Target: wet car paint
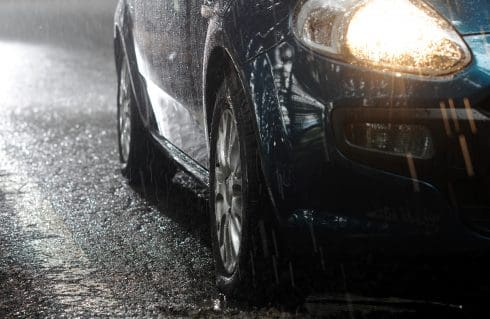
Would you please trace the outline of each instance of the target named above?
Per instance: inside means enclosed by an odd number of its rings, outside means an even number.
[[[405,158],[387,158],[368,168],[365,163],[347,158],[338,148],[332,116],[334,110],[351,107],[382,108],[389,110],[429,109],[438,110],[441,104],[455,103],[457,108],[462,108],[466,98],[474,106],[486,98],[485,88],[490,82],[485,65],[488,58],[485,54],[479,54],[483,43],[467,36],[474,55],[472,64],[458,74],[436,78],[400,75],[346,64],[323,57],[302,46],[290,31],[290,16],[297,1],[262,1],[252,5],[239,1],[234,2],[214,3],[222,9],[211,20],[208,30],[206,49],[202,52],[202,38],[194,43],[192,57],[174,62],[184,71],[192,60],[204,59],[204,102],[211,104],[207,75],[220,66],[211,64],[216,48],[224,48],[236,67],[255,111],[264,175],[268,183],[279,221],[284,227],[304,223],[312,213],[315,224],[327,225],[330,231],[339,230],[346,235],[378,235],[390,237],[402,233],[408,236],[441,235],[441,229],[450,237],[451,232],[468,234],[454,212],[446,189],[447,179],[436,177],[444,174],[441,162],[443,155],[429,164],[416,162],[420,180],[418,192],[414,192],[414,183]],[[196,123],[201,129],[189,127],[187,135],[202,138],[209,120],[203,119],[212,105],[205,105],[199,116],[195,100],[186,115],[180,118]],[[177,124],[179,131],[189,125],[165,120],[158,128],[166,127],[167,136],[158,130],[161,136],[172,142],[183,151],[191,155],[193,146],[177,136],[168,136],[169,130]],[[179,93],[169,90],[180,103],[170,103],[176,110],[186,108],[183,91],[192,90],[202,94],[200,83],[185,80]],[[199,3],[190,3],[182,8],[167,4],[165,9],[176,11],[171,16],[198,12]],[[155,63],[168,57],[157,55],[161,50],[147,49]],[[459,3],[458,12],[463,16],[473,6]],[[145,26],[153,34],[161,32],[146,19]],[[200,35],[204,24],[199,17],[194,27]],[[159,68],[160,72],[170,71],[163,78],[174,78],[172,69]],[[205,156],[193,158],[205,168]],[[486,116],[473,109],[482,119],[479,123],[486,125]],[[131,38],[131,27],[125,42],[138,42]],[[435,125],[441,134],[443,118]],[[151,67],[137,59],[144,71]],[[474,24],[483,23],[480,16],[474,18]],[[355,193],[359,200],[353,202],[348,199]],[[159,110],[157,122],[166,117]],[[440,173],[426,173],[439,166]],[[119,20],[116,26],[127,27],[123,20]],[[396,170],[391,170],[389,161],[395,162]],[[196,79],[195,75],[185,75],[184,79]],[[201,152],[205,152],[205,142],[201,140]]]
[[[228,56],[235,67],[254,108],[257,134],[261,149],[262,169],[269,188],[279,224],[287,228],[293,225],[313,223],[320,226],[314,236],[329,234],[329,238],[360,237],[379,237],[388,240],[393,237],[420,239],[430,235],[452,241],[478,241],[481,237],[471,232],[461,221],[460,213],[448,191],[450,163],[446,163],[447,156],[459,157],[459,165],[464,153],[457,147],[458,140],[451,140],[446,136],[444,119],[441,114],[441,104],[449,113],[453,107],[465,130],[470,125],[465,109],[469,103],[473,118],[478,118],[478,126],[487,127],[487,118],[480,105],[485,101],[490,81],[486,64],[488,56],[480,53],[486,44],[484,35],[465,37],[473,52],[473,61],[467,68],[453,75],[433,77],[400,74],[351,65],[324,57],[303,46],[291,32],[291,15],[299,1],[257,1],[254,5],[240,1],[210,2],[219,8],[208,24],[206,49],[202,52],[202,38],[192,43],[192,60],[181,60],[180,68],[186,69],[191,61],[204,59],[202,86],[188,86],[172,97],[182,102],[180,108],[186,108],[183,92],[193,89],[204,94],[204,109],[199,113],[193,104],[189,106],[191,116],[182,116],[202,126],[200,130],[190,130],[188,135],[203,138],[202,133],[209,124],[209,113],[216,84],[208,80],[210,74],[219,73],[220,59]],[[431,161],[416,161],[409,163],[405,157],[381,156],[375,157],[361,152],[357,157],[341,147],[336,131],[334,114],[339,110],[362,108],[366,110],[385,110],[387,116],[380,119],[388,121],[391,113],[404,118],[403,113],[415,108],[420,112],[418,117],[423,118],[426,110],[437,115],[429,124],[437,140],[440,153]],[[485,25],[480,15],[468,19],[476,3],[484,13],[488,6],[479,2],[461,1],[457,3],[432,2],[435,7],[447,9],[442,14],[455,11],[462,20],[471,20],[471,24],[454,25],[463,33],[472,33],[476,25]],[[199,3],[189,3],[183,7],[167,4],[172,19],[179,13],[198,12]],[[123,22],[125,5],[121,4],[121,13],[116,16],[116,28],[128,28],[126,42],[138,42],[131,37],[133,25]],[[203,21],[200,17],[187,28],[187,40],[202,32]],[[153,32],[159,32],[158,26],[154,27],[145,22],[145,27]],[[410,164],[416,169],[418,182],[414,182]],[[151,64],[143,62],[139,69],[147,70]],[[162,126],[173,127],[177,122],[167,121]],[[186,143],[176,144],[186,154]],[[148,52],[158,55],[159,50],[153,51],[148,47]],[[211,77],[214,82],[219,82],[219,76]],[[471,137],[461,132],[465,141]],[[433,245],[438,248],[442,243],[438,241]],[[205,156],[195,161],[201,164]],[[151,101],[144,108],[149,109],[152,105]],[[139,7],[129,4],[137,12]],[[176,137],[166,136],[170,142]],[[463,249],[472,245],[462,244]]]
[[[488,18],[490,9],[488,9],[488,2],[484,0],[458,1],[460,0],[428,0],[427,2],[435,8],[449,21],[453,24],[460,33],[464,35],[475,34],[480,34],[490,32],[490,26],[488,22]]]

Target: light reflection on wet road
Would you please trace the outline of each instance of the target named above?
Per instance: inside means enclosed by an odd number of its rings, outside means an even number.
[[[114,126],[115,111],[114,104],[115,89],[113,65],[110,54],[99,52],[68,51],[61,48],[14,43],[1,43],[0,48],[2,55],[10,58],[1,60],[3,86],[0,90],[2,98],[0,125],[0,195],[0,220],[2,224],[14,226],[15,230],[4,228],[0,241],[2,256],[0,260],[1,277],[11,277],[10,269],[17,269],[21,278],[28,277],[33,291],[20,291],[18,296],[11,296],[13,304],[0,304],[0,314],[5,310],[7,315],[16,302],[20,311],[30,311],[19,299],[34,300],[38,305],[31,305],[36,314],[44,308],[49,314],[64,313],[70,315],[83,314],[87,316],[110,315],[154,315],[158,313],[185,313],[210,309],[217,294],[212,283],[210,253],[200,237],[201,228],[179,222],[196,213],[196,209],[176,202],[168,204],[169,215],[163,215],[157,207],[150,205],[128,186],[118,172]],[[180,215],[179,219],[172,220],[172,215]]]
[[[4,200],[12,205],[10,209],[12,222],[17,226],[23,237],[20,250],[12,253],[28,256],[33,264],[43,275],[44,285],[38,288],[50,292],[54,298],[51,302],[66,306],[66,315],[74,315],[83,314],[86,309],[93,309],[95,315],[110,315],[111,312],[103,312],[112,309],[117,309],[121,307],[110,291],[106,284],[96,279],[94,275],[97,271],[91,264],[84,252],[74,241],[72,233],[53,209],[48,199],[44,197],[36,182],[27,175],[24,168],[18,167],[16,162],[11,160],[4,153],[0,151],[0,160],[2,164],[2,173],[4,177],[0,182],[0,187],[5,194]]]

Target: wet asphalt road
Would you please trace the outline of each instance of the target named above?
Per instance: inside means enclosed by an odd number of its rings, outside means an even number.
[[[151,204],[136,190],[129,187],[119,173],[116,148],[115,115],[116,82],[112,54],[111,23],[112,5],[99,5],[94,9],[107,9],[104,18],[80,31],[67,30],[62,26],[77,24],[78,8],[71,8],[63,1],[58,1],[57,6],[52,6],[53,17],[32,7],[5,3],[0,4],[3,25],[20,21],[24,31],[11,27],[12,31],[2,29],[4,41],[0,42],[0,101],[0,317],[49,316],[154,316],[158,314],[185,314],[212,309],[214,299],[219,297],[212,283],[212,267],[209,248],[203,240],[206,230],[195,216],[201,214],[198,192],[190,192],[197,200],[183,200],[182,194],[187,192],[185,178],[167,192],[164,202]],[[35,11],[32,21],[15,19]],[[51,30],[47,36],[38,30]],[[93,31],[93,39],[87,40]]]
[[[345,293],[346,285],[345,274],[350,277],[356,270],[342,270],[339,282],[328,287],[341,287],[336,294],[311,297],[306,305],[291,297],[267,304],[225,301],[214,287],[204,191],[189,176],[177,170],[176,174],[158,176],[138,188],[130,188],[120,174],[116,147],[115,110],[116,85],[111,36],[113,1],[90,0],[85,1],[63,0],[50,1],[4,0],[0,6],[0,317],[186,317],[190,316],[267,317],[307,317],[313,314],[344,318],[381,312],[397,318],[402,313],[415,314],[421,307],[403,299],[373,299]],[[459,303],[431,304],[436,314],[459,314]],[[392,290],[383,292],[384,297],[392,297]],[[380,280],[378,275],[367,281]]]

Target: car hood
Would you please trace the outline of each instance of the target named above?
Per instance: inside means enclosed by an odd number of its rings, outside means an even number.
[[[461,34],[465,35],[479,33],[485,33],[490,32],[490,0],[427,0],[425,1],[434,7],[445,17],[452,22],[455,27]]]

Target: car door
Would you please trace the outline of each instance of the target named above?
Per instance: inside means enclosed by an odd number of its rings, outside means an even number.
[[[207,22],[200,13],[203,0],[135,0],[134,10],[134,32],[136,56],[139,70],[145,80],[150,104],[154,112],[159,134],[165,138],[204,167],[208,166],[208,159],[202,103],[202,66],[204,47],[207,29]]]

